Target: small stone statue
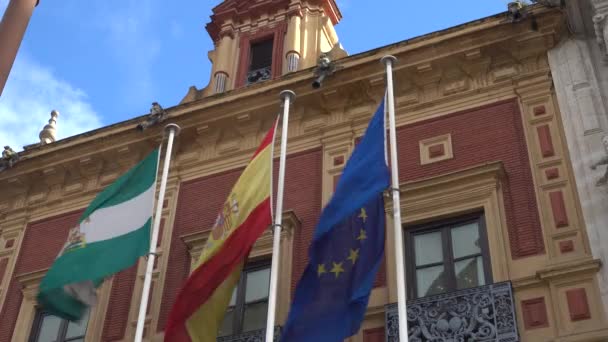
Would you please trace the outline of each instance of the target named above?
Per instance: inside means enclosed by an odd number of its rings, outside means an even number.
[[[318,77],[313,81],[312,87],[316,89],[320,88],[322,84],[326,77],[332,75],[335,70],[335,66],[332,62],[330,58],[329,53],[322,53],[319,57],[317,67],[314,71],[314,75]]]
[[[159,123],[165,120],[167,116],[167,114],[163,108],[156,102],[153,102],[150,111],[150,113],[144,122],[140,123],[137,127],[138,130],[142,131],[149,127]]]
[[[329,70],[329,69],[331,66],[331,61],[328,55],[328,53],[322,53],[319,58],[318,63],[318,68],[322,70]]]
[[[0,163],[0,167],[7,168],[11,168],[18,159],[18,154],[9,146],[4,146],[4,149],[2,153],[2,159]]]
[[[608,165],[608,135],[607,135],[602,138],[602,142],[604,146],[605,150],[605,156],[591,166],[591,169],[594,170],[599,166],[604,165]],[[596,186],[600,186],[605,185],[608,181],[608,166],[607,166],[603,176],[596,182]]]

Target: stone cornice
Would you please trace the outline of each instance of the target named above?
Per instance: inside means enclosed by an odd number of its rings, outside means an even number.
[[[295,1],[285,0],[262,0],[254,2],[249,0],[226,0],[219,5],[212,9],[213,14],[210,17],[211,21],[206,25],[206,29],[214,42],[220,38],[223,26],[241,22],[254,21],[263,16],[271,16],[283,11],[287,14],[290,15],[302,8],[311,5],[320,6],[335,26],[342,19],[342,15],[335,1],[336,0],[299,0]]]
[[[383,55],[392,54],[400,59],[395,68],[397,121],[399,125],[427,119],[488,102],[518,97],[514,87],[533,91],[537,87],[545,88],[550,80],[546,53],[553,45],[563,17],[559,10],[535,9],[539,31],[530,31],[527,23],[509,24],[503,14],[342,59],[337,62],[344,68],[335,73],[320,90],[313,90],[310,85],[314,76],[311,70],[304,70],[273,80],[169,108],[167,121],[179,124],[183,130],[176,144],[174,170],[178,170],[180,179],[195,171],[214,172],[242,166],[272,123],[279,109],[278,93],[284,89],[293,89],[298,95],[291,117],[289,153],[294,153],[319,147],[326,131],[338,128],[356,133],[362,130],[382,95],[384,87],[384,69],[379,61]],[[86,194],[93,194],[124,171],[161,142],[162,126],[152,127],[143,133],[135,129],[140,117],[26,151],[21,160],[14,168],[0,172],[0,188],[8,190],[0,192],[0,214],[60,199],[57,205]]]
[[[413,195],[421,190],[428,191],[433,188],[446,189],[446,186],[452,186],[460,184],[464,182],[468,184],[473,180],[484,181],[489,181],[495,189],[496,185],[501,179],[505,177],[505,171],[502,162],[494,162],[486,164],[479,165],[429,178],[419,180],[411,182],[405,182],[400,185],[400,192],[407,197]]]
[[[583,274],[593,274],[597,273],[602,265],[599,259],[584,258],[567,262],[550,265],[538,270],[535,275],[512,280],[513,286],[516,289],[539,286],[544,282],[556,279],[579,276]]]
[[[204,230],[202,231],[180,236],[180,238],[187,247],[192,259],[197,259],[200,255],[201,252],[210,233],[210,230]],[[257,240],[251,253],[251,257],[254,257],[271,253],[272,247],[272,234],[270,230],[266,230],[258,240]],[[292,236],[296,230],[300,228],[301,223],[294,211],[288,210],[283,213],[283,226],[282,235]]]
[[[29,287],[38,285],[48,270],[48,268],[44,269],[43,269],[36,271],[26,273],[17,275],[16,278],[21,285],[25,288],[29,288]]]

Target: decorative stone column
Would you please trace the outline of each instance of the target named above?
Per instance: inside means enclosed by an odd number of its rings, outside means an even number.
[[[604,263],[608,262],[608,232],[605,227],[608,223],[608,218],[605,213],[608,209],[608,187],[596,185],[605,170],[604,166],[591,169],[593,164],[605,157],[601,140],[608,130],[608,119],[600,88],[601,76],[600,69],[604,67],[593,58],[593,51],[590,44],[596,44],[591,38],[578,35],[564,40],[555,48],[549,52],[549,59],[558,102],[573,170],[576,180],[576,186],[592,254],[594,258],[600,259]],[[602,267],[598,276],[601,297],[603,301],[604,311],[608,313],[608,269]],[[602,58],[606,57],[603,36],[595,37],[600,44]],[[598,21],[597,17],[593,19],[596,25],[605,21]]]
[[[284,51],[286,51],[285,57],[287,61],[286,72],[288,73],[297,71],[298,69],[300,57],[301,43],[301,26],[302,14],[300,9],[292,9],[289,13],[290,17],[287,32],[287,36],[285,42],[285,47]]]
[[[10,0],[0,24],[0,95],[1,95],[11,69],[25,32],[34,8],[38,3],[39,0]]]
[[[226,88],[226,83],[228,76],[228,74],[222,71],[216,72],[214,78],[214,93],[221,93],[225,92]]]
[[[222,93],[229,89],[227,82],[231,71],[234,65],[234,41],[232,33],[229,31],[222,31],[220,34],[221,37],[216,49],[214,61],[213,85],[214,93]]]
[[[298,70],[299,61],[300,57],[298,53],[294,52],[289,52],[287,55],[287,72],[294,72]]]

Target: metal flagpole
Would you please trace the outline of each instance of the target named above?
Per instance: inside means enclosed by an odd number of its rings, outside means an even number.
[[[280,97],[283,101],[283,109],[281,143],[278,181],[277,198],[273,228],[273,243],[272,260],[270,280],[268,309],[266,331],[266,342],[273,342],[274,338],[274,332],[276,305],[276,298],[278,278],[278,271],[280,255],[280,238],[282,227],[283,196],[284,190],[285,166],[287,143],[289,114],[290,104],[295,98],[295,93],[290,90],[285,90],[280,93]]]
[[[165,132],[168,132],[168,140],[163,167],[159,195],[156,207],[156,212],[154,218],[154,223],[147,262],[142,294],[139,311],[135,338],[134,342],[140,342],[142,341],[148,302],[151,284],[153,270],[156,253],[156,247],[157,243],[165,193],[173,145],[174,137],[179,134],[180,128],[177,124],[168,124],[165,128]]]
[[[398,169],[396,141],[396,131],[392,68],[397,59],[394,56],[388,55],[381,59],[382,63],[386,66],[387,84],[388,111],[389,115],[390,146],[392,186],[393,207],[395,240],[396,266],[398,305],[399,341],[404,342],[408,342],[406,311],[406,294],[405,273],[403,243],[403,237],[401,219]]]

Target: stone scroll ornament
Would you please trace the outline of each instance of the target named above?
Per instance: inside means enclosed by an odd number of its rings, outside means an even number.
[[[408,301],[407,314],[409,342],[466,342],[475,341],[498,342],[518,342],[519,338],[515,315],[511,283],[503,282],[426,297]],[[398,342],[398,319],[395,303],[388,307],[386,316],[387,342]]]
[[[596,186],[602,186],[607,184],[608,182],[608,135],[607,135],[602,138],[602,142],[605,150],[605,154],[600,160],[595,163],[591,165],[591,170],[595,170],[598,166],[607,165],[603,175],[596,183]]]

